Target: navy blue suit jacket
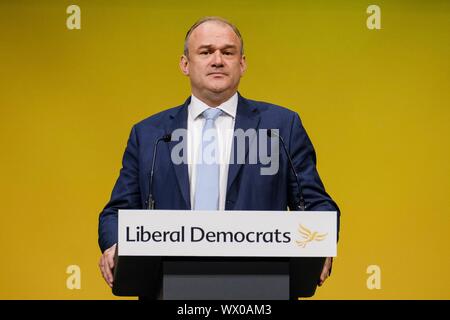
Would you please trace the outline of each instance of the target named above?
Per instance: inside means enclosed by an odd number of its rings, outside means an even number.
[[[143,209],[148,208],[149,180],[154,144],[157,139],[180,128],[187,128],[189,98],[183,104],[152,116],[133,126],[124,155],[119,177],[112,192],[111,198],[101,213],[99,219],[99,244],[102,252],[117,242],[118,209]],[[338,206],[326,192],[316,169],[316,153],[297,113],[276,105],[246,99],[239,95],[235,124],[235,129],[279,129],[279,133],[285,142],[301,181],[307,211],[339,211]],[[261,164],[240,164],[235,162],[229,165],[225,210],[296,210],[298,201],[298,189],[295,178],[290,169],[286,155],[280,149],[279,169],[276,175],[260,175]],[[158,150],[154,174],[154,189],[155,209],[172,209],[187,210],[191,209],[188,170],[188,164],[175,165],[171,160],[171,150],[177,142],[161,142],[158,146]]]

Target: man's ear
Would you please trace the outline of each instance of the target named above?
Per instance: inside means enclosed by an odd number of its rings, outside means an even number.
[[[187,57],[188,56],[182,55],[180,61],[180,68],[183,74],[187,76],[189,75],[189,62]]]
[[[241,77],[243,75],[247,68],[246,59],[245,55],[242,55],[240,62],[241,73]]]

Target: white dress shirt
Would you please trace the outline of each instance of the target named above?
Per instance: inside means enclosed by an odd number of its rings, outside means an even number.
[[[215,121],[218,139],[219,163],[220,170],[219,177],[220,181],[219,188],[219,210],[225,210],[226,192],[228,176],[228,169],[231,151],[236,113],[238,101],[238,96],[236,92],[229,100],[216,107],[224,111]],[[191,209],[195,207],[195,199],[197,166],[195,165],[199,156],[202,139],[202,133],[205,120],[201,115],[204,110],[211,108],[192,94],[190,103],[188,107],[187,134],[187,144],[188,166],[190,186],[190,193]]]

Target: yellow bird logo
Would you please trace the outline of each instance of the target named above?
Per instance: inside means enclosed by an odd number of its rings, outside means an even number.
[[[299,241],[301,240],[296,240],[297,245],[303,248],[309,243],[313,241],[321,241],[325,239],[328,233],[323,234],[319,234],[317,231],[313,232],[308,229],[300,224],[299,227],[298,232],[303,236],[301,237],[305,240]]]

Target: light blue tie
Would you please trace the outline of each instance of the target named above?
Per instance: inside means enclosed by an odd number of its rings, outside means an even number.
[[[221,109],[213,108],[209,108],[202,113],[205,121],[202,133],[201,157],[198,161],[197,166],[195,195],[194,206],[195,210],[219,210],[219,164],[217,152],[211,152],[212,149],[218,151],[217,132],[215,125],[215,121],[222,113]]]

